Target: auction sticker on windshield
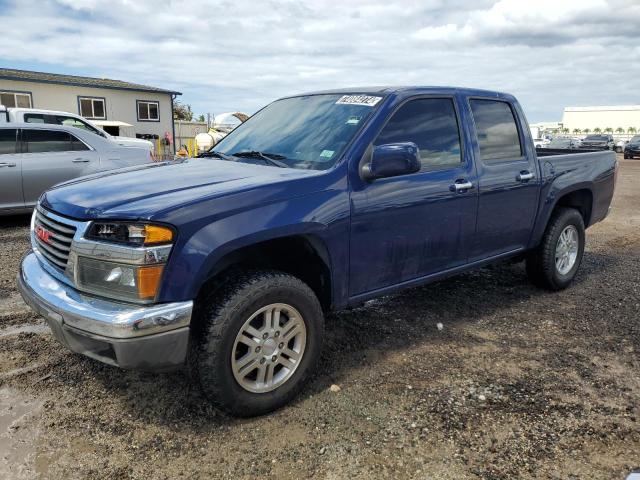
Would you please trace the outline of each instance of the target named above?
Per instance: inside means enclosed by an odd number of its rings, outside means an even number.
[[[335,103],[338,104],[368,106],[372,107],[376,105],[383,97],[365,95],[359,94],[361,95],[344,95]]]

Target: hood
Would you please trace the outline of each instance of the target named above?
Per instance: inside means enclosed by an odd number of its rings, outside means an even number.
[[[118,136],[111,136],[110,139],[119,145],[124,146],[129,146],[142,147],[152,151],[153,148],[153,143],[147,140],[135,138]]]
[[[94,218],[148,219],[158,215],[193,203],[244,191],[269,188],[297,179],[316,176],[323,172],[260,165],[204,158],[191,159],[178,163],[153,164],[109,171],[80,178],[57,185],[43,194],[39,202],[46,208],[69,217],[83,220]],[[281,188],[277,189],[283,197],[301,194]]]

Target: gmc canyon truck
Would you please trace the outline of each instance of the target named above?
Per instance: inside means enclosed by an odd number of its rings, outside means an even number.
[[[487,91],[450,88],[409,87],[327,91],[284,98],[271,103],[233,131],[202,158],[96,174],[57,186],[42,195],[32,217],[32,250],[23,259],[17,282],[25,301],[46,319],[58,341],[73,351],[121,368],[164,370],[187,366],[209,401],[234,415],[247,416],[265,413],[288,403],[300,390],[321,353],[324,313],[507,259],[526,259],[527,274],[536,285],[552,290],[564,289],[573,281],[583,256],[586,228],[606,218],[614,191],[618,165],[613,151],[560,154],[552,151],[536,153],[522,108],[512,95]]]

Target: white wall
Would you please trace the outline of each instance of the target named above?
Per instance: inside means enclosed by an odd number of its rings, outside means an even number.
[[[133,130],[133,134],[156,134],[162,138],[166,132],[172,133],[171,96],[166,93],[143,92],[101,88],[95,88],[8,80],[0,79],[0,91],[8,90],[32,92],[32,108],[56,110],[80,114],[78,96],[100,97],[105,98],[106,120],[117,120],[132,124],[134,128],[127,128],[125,134]],[[160,122],[152,122],[138,121],[136,100],[150,100],[159,102]]]
[[[604,132],[604,128],[612,128],[615,134],[616,128],[623,128],[626,132],[629,127],[633,127],[640,131],[640,106],[635,106],[604,107],[568,107],[564,109],[563,117],[562,121],[564,128],[568,128],[572,131],[576,128],[583,130],[587,128],[593,132],[594,128],[599,128]]]

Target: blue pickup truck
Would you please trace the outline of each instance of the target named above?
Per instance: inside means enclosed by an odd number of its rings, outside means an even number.
[[[321,351],[325,313],[506,259],[525,259],[529,277],[536,285],[553,290],[563,289],[573,281],[583,256],[586,228],[606,218],[614,191],[618,163],[613,152],[536,152],[520,105],[512,95],[488,91],[452,88],[410,87],[327,91],[287,97],[267,105],[200,158],[96,174],[59,185],[42,195],[32,217],[32,250],[23,259],[17,282],[26,302],[46,318],[56,338],[71,350],[118,367],[157,370],[188,367],[209,401],[232,414],[246,416],[268,412],[293,399],[311,373]]]

